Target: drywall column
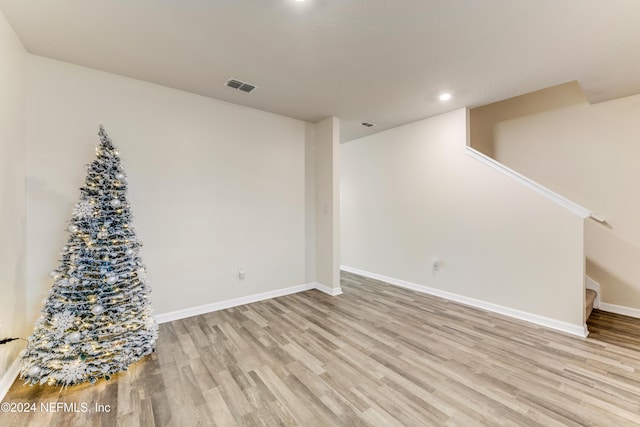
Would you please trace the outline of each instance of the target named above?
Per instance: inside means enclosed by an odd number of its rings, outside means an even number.
[[[30,333],[30,327],[27,323],[29,315],[26,311],[26,294],[25,279],[26,275],[25,192],[25,177],[26,159],[24,138],[25,126],[25,50],[1,11],[0,14],[0,82],[0,237],[0,306],[0,337],[23,337]],[[19,353],[24,346],[23,341],[14,341],[0,347],[0,401],[14,380],[18,365],[16,361]]]
[[[341,293],[340,282],[340,209],[339,182],[340,178],[339,169],[339,150],[340,120],[335,117],[330,117],[315,124],[315,133],[314,137],[315,153],[315,277],[318,289],[336,296]]]
[[[312,123],[306,123],[305,130],[305,275],[306,283],[311,284],[315,283],[316,278],[315,265],[316,263],[315,254],[316,214],[315,210],[316,204],[316,189],[315,144],[315,138],[316,126]]]

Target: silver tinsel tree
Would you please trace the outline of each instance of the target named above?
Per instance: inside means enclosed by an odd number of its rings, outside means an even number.
[[[81,188],[81,196],[73,211],[73,216],[68,228],[70,234],[67,243],[62,249],[61,264],[51,275],[54,282],[23,356],[23,362],[20,375],[29,385],[35,383],[66,386],[88,381],[92,383],[101,378],[109,379],[112,374],[125,370],[131,364],[153,351],[158,332],[157,325],[152,317],[149,296],[151,290],[145,279],[145,269],[138,253],[142,243],[136,239],[130,208],[126,196],[127,188],[126,177],[117,152],[102,126],[99,127],[100,145],[96,149],[96,159],[89,165],[85,186]]]

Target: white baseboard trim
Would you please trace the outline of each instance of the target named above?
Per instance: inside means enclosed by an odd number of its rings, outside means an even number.
[[[198,315],[221,310],[247,304],[309,290],[315,288],[315,283],[310,283],[299,285],[247,296],[212,303],[155,315],[154,317],[158,323],[165,323]]]
[[[264,300],[292,294],[305,291],[312,289],[316,289],[331,296],[336,296],[342,294],[341,288],[331,288],[317,282],[312,282],[306,284],[279,289],[262,293],[236,298],[188,308],[154,315],[155,320],[159,323],[165,323],[186,318],[252,303]]]
[[[640,309],[623,306],[606,303],[600,302],[598,309],[604,311],[628,316],[636,318],[640,318]]]
[[[342,290],[341,287],[336,288],[332,288],[323,284],[316,282],[313,283],[313,288],[314,288],[322,292],[331,296],[337,296],[342,294]]]
[[[0,401],[1,403],[7,393],[18,376],[20,370],[21,358],[17,357],[16,359],[8,369],[5,373],[0,380]]]
[[[400,287],[410,289],[415,291],[432,295],[481,309],[511,317],[564,332],[581,337],[585,337],[589,334],[586,325],[576,325],[542,316],[472,298],[422,285],[417,284],[346,266],[341,266],[341,270],[378,280]]]

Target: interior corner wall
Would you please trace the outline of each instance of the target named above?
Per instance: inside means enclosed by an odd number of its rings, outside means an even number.
[[[25,96],[25,68],[26,52],[10,25],[0,10],[0,237],[0,337],[26,337],[31,332],[27,322],[25,280],[26,273],[25,198],[25,159],[24,136],[25,116],[24,112]],[[2,388],[9,385],[1,381],[24,346],[23,341],[14,341],[0,347],[0,399],[3,392]]]
[[[330,117],[315,124],[315,134],[314,138],[315,154],[315,270],[316,282],[331,289],[340,289],[340,177],[339,173],[340,167],[339,155],[340,121],[335,117]]]
[[[562,322],[584,328],[584,259],[583,244],[584,220],[536,192],[467,155],[465,150],[467,139],[467,110],[458,110],[342,144],[341,190],[342,194],[342,265]],[[440,271],[432,272],[432,258],[440,259]]]
[[[640,94],[592,105],[586,103],[502,121],[496,124],[494,132],[494,144],[495,158],[500,162],[589,209],[606,220],[606,225],[588,220],[585,231],[585,250],[587,258],[587,274],[601,284],[601,302],[640,310],[640,199],[638,195],[640,147]]]
[[[93,161],[99,123],[103,124],[120,152],[128,179],[130,200],[138,237],[145,243],[140,255],[147,268],[152,290],[152,304],[156,315],[305,284],[305,122],[128,78],[28,54],[27,69],[27,222],[29,303],[38,307],[51,285],[48,273],[58,266],[58,253],[68,236],[66,228],[86,175],[85,165]],[[247,272],[244,280],[239,280],[238,267]]]

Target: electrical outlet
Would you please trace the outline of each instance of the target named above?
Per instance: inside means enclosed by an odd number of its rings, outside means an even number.
[[[439,271],[441,264],[440,260],[437,258],[433,258],[432,263],[432,270],[434,273]]]
[[[238,279],[240,280],[244,280],[246,275],[244,269],[242,267],[238,267]]]

